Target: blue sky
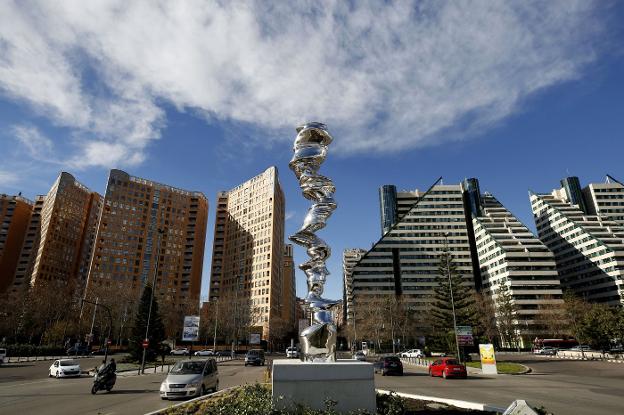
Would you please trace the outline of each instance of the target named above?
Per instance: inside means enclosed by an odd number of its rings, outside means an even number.
[[[425,189],[440,175],[450,184],[467,177],[479,177],[482,190],[491,192],[528,226],[533,227],[527,191],[551,191],[565,175],[577,175],[583,183],[603,180],[606,173],[624,179],[622,130],[624,126],[624,7],[620,2],[563,1],[535,2],[365,2],[294,2],[278,5],[251,2],[216,5],[210,2],[87,2],[3,2],[0,6],[0,193],[45,194],[60,170],[69,171],[90,188],[103,193],[109,168],[120,168],[134,175],[205,193],[211,203],[204,272],[204,295],[208,283],[216,191],[229,189],[276,164],[287,199],[287,236],[298,229],[308,206],[287,166],[297,123],[313,119],[327,123],[335,138],[322,172],[335,180],[339,206],[320,235],[334,247],[326,293],[331,297],[341,297],[341,252],[346,247],[370,247],[380,235],[377,187],[393,183],[400,189]],[[304,277],[297,273],[298,295],[304,293]],[[296,247],[296,262],[304,262],[305,254]]]

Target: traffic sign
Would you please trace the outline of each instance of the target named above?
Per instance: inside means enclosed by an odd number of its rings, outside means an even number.
[[[149,339],[144,339],[142,343],[143,348],[147,348],[149,345]]]

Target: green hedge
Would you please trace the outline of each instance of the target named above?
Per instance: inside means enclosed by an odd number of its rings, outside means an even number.
[[[0,347],[7,348],[7,357],[23,357],[46,356],[58,356],[65,355],[66,350],[62,347],[54,346],[48,346],[46,345],[40,346],[28,344],[14,344],[10,345],[0,345]]]

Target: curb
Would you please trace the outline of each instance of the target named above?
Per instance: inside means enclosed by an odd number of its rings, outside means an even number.
[[[382,389],[376,389],[376,392],[381,394],[394,395],[401,397],[434,402],[442,403],[465,409],[480,410],[480,411],[502,413],[507,409],[505,408],[501,408],[486,404],[467,401],[453,399],[443,398],[421,395],[417,395],[390,391]]]
[[[520,363],[514,362],[515,363],[524,367],[525,369],[524,371],[517,373],[509,374],[513,376],[519,375],[523,375],[527,374],[532,373],[533,369],[530,367]]]

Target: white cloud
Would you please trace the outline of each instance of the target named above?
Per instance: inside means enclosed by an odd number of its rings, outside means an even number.
[[[273,2],[135,1],[0,2],[0,88],[5,94],[28,102],[59,125],[72,128],[81,147],[69,158],[77,166],[141,163],[147,144],[159,136],[165,117],[159,102],[168,102],[181,110],[190,109],[205,114],[208,120],[222,119],[253,124],[267,134],[291,142],[293,126],[303,120],[322,120],[336,133],[336,148],[343,152],[366,151],[394,151],[429,144],[451,135],[448,130],[480,131],[515,111],[522,99],[539,90],[580,76],[584,66],[595,59],[602,25],[596,3],[584,0],[506,2],[424,1],[414,3],[377,1],[360,2],[328,1]]]
[[[39,161],[54,162],[54,163],[58,162],[53,155],[54,151],[54,146],[52,140],[44,135],[35,127],[31,125],[17,125],[13,127],[13,135],[19,143],[28,153],[31,158]]]
[[[18,183],[19,179],[18,175],[14,172],[4,170],[0,170],[0,186],[5,187],[11,187],[16,184]]]
[[[296,212],[292,211],[286,211],[285,214],[285,220],[287,221],[295,217],[296,216]]]

